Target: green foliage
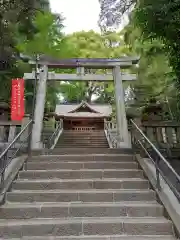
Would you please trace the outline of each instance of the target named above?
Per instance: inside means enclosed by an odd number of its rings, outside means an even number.
[[[19,43],[17,46],[19,51],[22,53],[33,56],[33,55],[40,54],[44,54],[49,56],[58,57],[62,54],[62,50],[64,47],[64,43],[62,40],[63,36],[62,31],[63,27],[62,23],[62,19],[59,19],[59,24],[57,21],[57,17],[53,15],[50,13],[44,13],[38,12],[35,19],[34,20],[34,25],[37,30],[37,32],[32,40],[28,40],[27,38],[21,39],[19,37]]]
[[[124,44],[123,35],[121,32],[115,33],[117,32],[112,32],[110,31],[104,32],[101,34],[95,32],[91,30],[92,31],[85,32],[85,31],[73,33],[72,35],[67,36],[67,40],[69,45],[73,46],[75,48],[75,52],[72,55],[72,57],[76,57],[91,58],[116,58],[125,54],[126,54],[126,48]]]
[[[34,25],[37,30],[37,34],[34,34],[34,38],[30,40],[26,38],[20,38],[17,46],[18,50],[22,53],[33,57],[43,54],[49,56],[57,58],[63,57],[67,57],[70,52],[70,48],[69,47],[64,40],[64,36],[62,32],[63,26],[62,21],[64,20],[60,17],[58,18],[49,12],[44,13],[38,12],[34,21]],[[58,101],[59,101],[58,94],[60,90],[60,86],[58,82],[48,82],[45,106],[46,111],[53,111]],[[33,89],[34,87],[32,82],[27,82],[26,87],[28,94],[26,94],[26,111],[31,112],[33,93]]]
[[[135,26],[132,18],[131,22],[126,28],[126,32],[125,36],[126,42],[129,46],[130,50],[132,50],[134,54],[137,54],[141,56],[138,69],[137,69],[138,79],[132,88],[135,99],[135,104],[138,108],[142,109],[150,103],[151,99],[154,99],[164,105],[167,110],[169,114],[169,118],[172,118],[172,112],[173,114],[173,118],[177,116],[178,109],[177,108],[177,104],[174,104],[174,100],[176,96],[175,92],[177,92],[174,85],[174,75],[172,69],[169,64],[168,56],[165,51],[165,46],[163,42],[157,39],[153,39],[145,38],[140,29]]]
[[[169,112],[173,112],[173,117],[179,118],[180,114],[180,44],[179,34],[180,24],[180,0],[174,0],[170,1],[166,0],[159,0],[155,1],[149,0],[143,1],[145,0],[117,0],[119,1],[111,0],[99,0],[101,5],[100,24],[106,29],[111,26],[114,26],[122,20],[122,15],[131,9],[130,22],[126,28],[125,39],[127,45],[129,45],[129,49],[133,54],[137,54],[141,56],[139,67],[137,70],[138,76],[138,80],[132,88],[136,100],[136,104],[140,106],[144,106],[149,102],[151,98],[155,98],[162,103],[163,102],[166,106],[168,103]]]
[[[24,72],[32,72],[30,66],[19,59],[19,52],[25,55],[34,56],[37,54],[43,54],[54,57],[67,57],[71,50],[64,40],[64,36],[62,32],[63,24],[62,25],[63,20],[61,16],[55,16],[49,12],[48,3],[44,5],[44,1],[32,1],[29,6],[19,5],[19,1],[14,1],[13,7],[7,4],[1,13],[3,13],[3,18],[1,22],[1,28],[6,33],[1,36],[0,44],[2,61],[6,61],[1,72],[0,77],[1,86],[3,86],[0,90],[0,95],[2,100],[9,102],[11,94],[11,78],[23,77]],[[57,95],[59,92],[59,83],[52,82],[47,85],[46,109],[52,109],[59,100]],[[25,88],[26,112],[32,112],[32,107],[33,91],[34,85],[33,81],[26,81]],[[17,12],[18,17],[12,18],[10,14],[13,10],[14,15]],[[8,22],[8,26],[5,26],[4,19]],[[21,6],[20,10],[17,6]]]
[[[118,33],[114,32],[105,32],[101,34],[91,31],[87,32],[83,31],[81,32],[77,32],[67,36],[66,39],[68,45],[73,47],[74,52],[72,52],[71,57],[90,58],[117,58],[123,55],[127,55],[129,51],[124,44],[123,36],[121,32]],[[80,82],[66,83],[61,85],[61,92],[65,99],[71,102],[80,102],[83,100],[90,102],[94,100],[96,95],[96,102],[103,103],[108,102],[112,103],[114,99],[114,87],[113,83],[104,83],[90,82],[84,83]],[[95,70],[90,69],[88,73],[103,73],[103,70]]]
[[[34,38],[33,37],[37,31],[33,23],[35,17],[37,12],[40,11],[45,12],[43,11],[48,10],[48,0],[45,5],[44,0],[38,1],[15,0],[13,1],[3,1],[0,8],[0,33],[1,31],[0,38],[0,82],[1,86],[0,93],[1,100],[2,100],[8,103],[10,99],[11,89],[11,78],[22,77],[25,69],[28,67],[19,60],[19,52],[17,48],[17,44],[19,40],[25,38],[29,40]]]
[[[165,49],[174,73],[173,80],[176,84],[176,87],[179,91],[175,94],[178,105],[176,104],[178,113],[180,110],[180,41],[179,37],[180,21],[180,1],[178,0],[167,1],[167,0],[157,1],[139,1],[138,7],[135,9],[134,18],[135,24],[141,28],[143,33],[143,36],[150,39],[156,38],[161,40],[164,44],[164,49]]]

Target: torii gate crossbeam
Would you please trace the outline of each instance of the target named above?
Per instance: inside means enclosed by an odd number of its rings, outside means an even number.
[[[60,74],[52,72],[48,72],[48,75],[47,80],[50,81],[92,81],[109,82],[114,81],[114,79],[113,74]],[[136,80],[136,74],[131,74],[121,73],[122,81],[129,81]],[[31,72],[33,73],[25,73],[24,75],[24,79],[31,80],[35,79],[35,72]]]
[[[69,68],[86,67],[94,69],[98,68],[101,69],[110,69],[114,67],[115,66],[121,66],[121,68],[126,68],[138,63],[139,59],[138,57],[125,57],[108,59],[106,58],[81,58],[61,59],[56,59],[49,57],[45,56],[41,56],[39,59],[39,64],[48,66],[51,68],[63,68],[61,69]],[[37,61],[31,60],[28,62],[32,65],[35,65]]]

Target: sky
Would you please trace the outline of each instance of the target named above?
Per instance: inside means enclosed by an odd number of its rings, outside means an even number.
[[[64,22],[65,28],[64,30],[66,34],[70,33],[83,30],[87,31],[92,29],[95,31],[100,32],[97,21],[98,22],[100,10],[100,6],[98,0],[50,0],[50,2],[51,10],[56,13],[62,13],[65,20]]]

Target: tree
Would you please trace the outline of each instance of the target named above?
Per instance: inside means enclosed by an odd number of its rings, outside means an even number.
[[[172,117],[172,111],[174,117],[177,116],[177,105],[174,100],[176,98],[176,94],[174,94],[176,91],[174,86],[172,69],[169,64],[168,57],[164,50],[164,44],[160,40],[156,39],[151,40],[142,38],[141,30],[139,28],[135,27],[133,22],[129,22],[131,23],[126,27],[125,32],[125,37],[126,43],[129,47],[133,54],[141,56],[139,66],[136,71],[138,79],[132,87],[135,106],[142,109],[151,102],[151,99],[154,99],[164,105],[166,110],[168,107],[169,117]]]
[[[129,28],[129,35],[134,35],[130,43],[131,49],[134,53],[138,53],[141,57],[139,65],[138,74],[139,74],[136,88],[134,87],[135,96],[141,96],[141,101],[148,102],[150,98],[155,96],[158,100],[163,101],[166,99],[174,111],[174,115],[178,117],[180,110],[180,55],[179,57],[180,49],[180,42],[179,38],[180,20],[179,14],[180,0],[171,0],[173,1],[163,0],[154,1],[146,0],[148,1],[120,0],[116,1],[112,0],[100,0],[101,6],[101,10],[100,23],[106,27],[113,26],[119,23],[123,14],[130,12],[130,23],[127,28]],[[113,16],[113,21],[107,21],[110,16]]]
[[[34,57],[37,54],[43,54],[55,57],[67,56],[68,49],[63,40],[64,36],[62,32],[63,26],[63,20],[61,16],[51,14],[48,1],[31,1],[28,6],[27,1],[22,1],[21,8],[18,8],[19,1],[15,0],[11,6],[7,4],[4,7],[1,12],[2,16],[1,26],[3,27],[4,33],[1,38],[0,47],[3,58],[1,62],[5,61],[0,77],[1,85],[3,86],[0,90],[0,97],[7,102],[9,102],[11,94],[11,78],[23,77],[24,72],[30,72],[31,68],[28,64],[23,62],[20,58],[20,53]],[[47,88],[46,109],[51,109],[57,102],[59,100],[57,95],[58,93],[59,84],[54,82],[49,82]],[[33,88],[34,88],[33,81],[26,81],[25,89],[26,107],[26,112],[31,112],[32,108]],[[10,16],[14,13],[14,17]]]
[[[134,21],[136,25],[142,29],[143,37],[151,39],[156,38],[161,40],[164,44],[165,49],[169,59],[175,75],[176,86],[180,92],[180,41],[179,37],[180,21],[180,1],[174,0],[170,1],[166,0],[151,1],[140,1],[135,10],[134,15]]]
[[[49,12],[44,13],[38,12],[33,22],[33,24],[38,32],[34,34],[34,35],[33,39],[28,40],[25,36],[18,39],[18,42],[17,47],[19,51],[20,52],[27,55],[34,56],[37,54],[39,55],[43,54],[48,56],[59,57],[63,56],[64,52],[63,48],[65,47],[64,45],[64,41],[62,41],[64,37],[64,34],[62,33],[63,27],[64,29],[63,23],[62,25],[63,20],[61,16],[56,16]]]
[[[121,24],[122,17],[124,14],[128,14],[133,8],[134,7],[137,0],[99,0],[100,5],[101,9],[99,21],[99,25],[103,31],[109,27],[119,26],[120,22]]]
[[[37,30],[37,32],[32,40],[20,38],[17,47],[20,52],[27,55],[34,57],[41,54],[57,58],[63,57],[67,57],[69,52],[69,47],[64,40],[64,34],[62,33],[63,25],[63,20],[61,16],[56,16],[50,13],[44,13],[38,12],[34,21],[34,25]],[[45,107],[48,112],[54,109],[58,101],[59,101],[58,94],[60,90],[60,86],[59,83],[53,81],[47,83],[46,107]],[[32,82],[28,82],[26,86],[28,90],[26,101],[27,112],[31,110],[31,105],[33,94],[33,87]]]
[[[1,100],[8,102],[10,98],[11,78],[22,77],[23,72],[22,70],[25,66],[19,57],[19,52],[17,48],[17,42],[19,38],[23,38],[32,39],[36,31],[36,30],[33,24],[33,21],[38,10],[39,11],[46,11],[48,8],[48,0],[45,5],[45,0],[38,1],[32,0],[34,1],[18,0],[10,1],[2,0],[0,7],[0,66],[0,79],[1,87],[0,92]]]
[[[116,58],[122,55],[127,55],[128,49],[125,47],[122,35],[121,33],[111,32],[105,32],[102,34],[96,33],[92,31],[87,32],[83,31],[81,32],[77,32],[67,36],[66,39],[68,44],[74,48],[75,50],[71,57],[94,58]],[[80,101],[85,100],[89,102],[93,101],[96,96],[96,101],[103,103],[106,102],[112,102],[114,98],[114,90],[113,83],[98,83],[90,81],[86,83],[78,82],[69,83],[61,85],[62,93],[67,99],[69,101],[75,101],[79,102]],[[102,70],[85,69],[91,73],[102,73]]]

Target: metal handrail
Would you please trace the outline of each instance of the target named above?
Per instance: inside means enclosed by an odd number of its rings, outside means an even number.
[[[6,154],[11,147],[15,144],[22,134],[23,132],[24,134],[24,132],[29,126],[32,122],[32,119],[21,131],[14,139],[8,146],[0,155],[0,159]]]
[[[180,184],[180,177],[178,174],[165,158],[156,147],[147,137],[143,132],[132,119],[130,120],[134,127],[136,128],[143,138],[143,140],[147,140],[145,141],[150,145],[157,155],[158,157],[158,161],[157,158],[155,163],[154,159],[151,156],[148,151],[144,146],[140,139],[137,140],[142,149],[143,149],[151,160],[155,165],[156,169],[157,183],[157,188],[161,189],[160,188],[160,178],[159,174],[160,172],[163,178],[170,187],[174,193],[178,198],[180,201],[180,192],[178,192],[176,188],[171,184],[169,179],[164,175],[162,170],[160,169],[159,164],[159,160],[160,158],[163,162],[173,174]]]
[[[59,132],[63,127],[63,122],[61,119],[58,126],[53,133],[49,138],[47,141],[48,142],[44,145],[46,145],[48,149],[50,149],[54,143],[55,139],[57,136]]]
[[[7,167],[10,163],[11,161],[8,160],[12,160],[20,150],[21,148],[27,140],[29,138],[28,144],[27,149],[28,147],[28,156],[30,153],[30,144],[32,128],[29,127],[33,124],[33,120],[30,120],[27,124],[21,131],[7,147],[0,155],[0,161],[1,167],[0,171],[1,179],[1,188],[3,187],[4,181],[4,174]],[[8,151],[12,149],[13,145],[16,144],[19,139],[22,135],[28,128],[29,132],[28,130],[28,136],[26,138],[20,145],[20,146],[10,158],[8,156]],[[30,128],[30,131],[29,129]]]

